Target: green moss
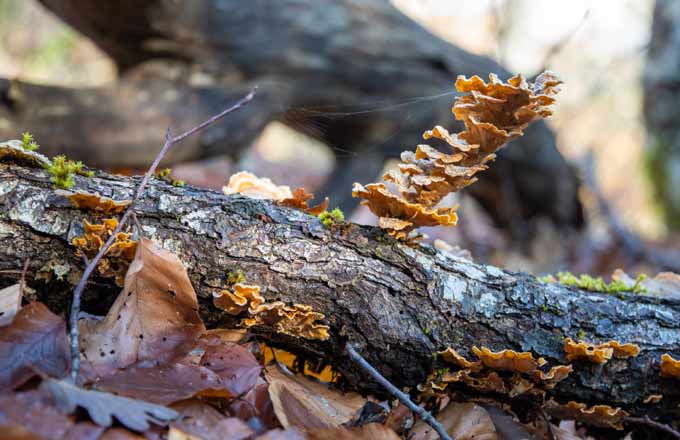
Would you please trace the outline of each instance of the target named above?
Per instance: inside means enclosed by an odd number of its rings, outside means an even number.
[[[542,310],[545,312],[548,312],[549,308],[547,304],[543,304],[542,306]]]
[[[39,148],[39,144],[34,140],[33,135],[27,132],[26,132],[22,134],[22,148],[27,151],[34,151],[38,149]]]
[[[229,272],[227,275],[227,281],[230,286],[240,283],[245,283],[246,279],[241,269],[236,269],[236,271]]]
[[[577,336],[577,340],[583,340],[585,337],[585,331],[581,329],[581,330],[578,331]]]
[[[53,157],[51,165],[45,167],[50,176],[52,181],[56,187],[60,188],[69,189],[73,187],[75,183],[74,176],[76,174],[82,175],[88,177],[92,177],[95,172],[84,170],[84,164],[80,161],[74,161],[68,160],[64,155]]]
[[[336,208],[331,211],[324,211],[319,214],[318,217],[324,226],[328,228],[345,221],[344,213],[338,208]]]
[[[608,284],[600,277],[595,278],[587,274],[583,274],[578,277],[569,272],[557,272],[557,278],[551,275],[539,278],[543,282],[553,283],[558,282],[565,285],[576,287],[583,290],[612,293],[625,292],[629,292],[641,294],[648,292],[641,284],[646,278],[646,275],[642,274],[637,278],[634,284],[630,286],[619,280],[613,280]]]

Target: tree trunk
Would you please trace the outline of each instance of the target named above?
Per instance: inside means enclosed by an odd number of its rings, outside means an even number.
[[[614,340],[639,344],[641,355],[630,359],[613,359],[603,366],[576,361],[573,373],[549,393],[561,401],[573,400],[624,407],[635,413],[662,415],[675,411],[680,399],[680,389],[674,380],[659,378],[659,359],[663,352],[680,358],[680,302],[646,295],[595,293],[541,282],[529,274],[514,273],[456,258],[426,247],[410,246],[390,238],[381,229],[350,225],[325,229],[317,218],[276,204],[189,187],[177,188],[155,179],[135,210],[146,235],[181,257],[199,296],[202,316],[210,326],[234,326],[234,319],[212,306],[212,293],[224,287],[228,273],[241,269],[250,283],[261,285],[267,301],[308,304],[326,316],[325,321],[330,326],[331,340],[321,342],[281,336],[262,326],[254,331],[265,340],[333,362],[352,385],[371,390],[371,382],[342,354],[345,341],[351,342],[375,366],[397,385],[415,387],[433,370],[433,352],[450,346],[469,356],[471,346],[534,352],[553,364],[566,363],[563,347],[565,336],[594,342]],[[82,265],[69,241],[82,233],[83,221],[102,218],[74,208],[52,189],[45,171],[0,163],[0,281],[6,284],[17,279],[24,259],[30,259],[29,279],[67,265],[76,282]],[[129,199],[138,180],[99,173],[94,178],[76,177],[76,188],[120,199]],[[85,297],[86,312],[103,314],[118,292],[110,279],[95,279]],[[31,283],[54,310],[66,311],[73,286],[55,282],[45,285]],[[644,405],[640,402],[649,394],[664,394],[660,405]]]
[[[647,131],[647,153],[651,182],[668,226],[675,230],[680,230],[680,108],[677,104],[680,96],[680,3],[672,0],[657,0],[654,11],[650,44],[644,74],[644,113]]]
[[[238,155],[259,133],[264,123],[277,118],[297,129],[312,134],[338,151],[338,165],[320,194],[329,195],[334,203],[346,208],[356,204],[345,189],[355,182],[374,181],[386,158],[395,157],[421,142],[421,133],[437,124],[452,127],[451,107],[455,76],[494,73],[506,78],[510,73],[491,59],[471,54],[438,38],[401,13],[388,0],[280,0],[273,6],[270,2],[126,0],[108,4],[93,0],[41,0],[42,4],[93,41],[115,60],[123,73],[122,83],[100,91],[84,106],[66,90],[58,90],[47,109],[28,91],[23,102],[17,102],[5,93],[5,107],[0,102],[0,139],[17,137],[13,127],[46,131],[61,117],[60,130],[39,138],[50,155],[67,147],[70,155],[94,166],[146,168],[148,155],[163,141],[162,134],[152,130],[142,110],[159,114],[197,116],[212,112],[226,97],[256,83],[262,92],[255,101],[270,97],[260,104],[252,124],[236,118],[203,134],[196,146],[167,161],[195,159],[218,154]],[[511,171],[506,179],[491,171],[471,191],[502,226],[537,215],[548,216],[559,226],[574,227],[582,224],[581,208],[577,198],[577,178],[555,147],[555,137],[542,121],[529,129],[527,135],[502,152],[498,161]],[[519,204],[511,210],[500,208],[498,187],[515,187]],[[145,88],[156,79],[163,83],[148,95]],[[126,126],[112,126],[106,118],[126,120]],[[438,98],[417,99],[413,97],[445,95]],[[205,93],[195,98],[196,88]],[[115,136],[99,136],[114,131]]]

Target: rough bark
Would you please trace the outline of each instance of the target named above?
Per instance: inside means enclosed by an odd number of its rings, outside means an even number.
[[[220,1],[128,0],[107,4],[94,0],[41,0],[42,4],[92,40],[114,59],[123,72],[123,84],[102,90],[103,100],[95,94],[86,109],[64,89],[57,92],[49,103],[64,115],[58,131],[39,138],[51,155],[67,146],[71,156],[96,166],[146,168],[145,156],[163,141],[162,134],[151,129],[139,110],[196,115],[211,113],[224,96],[256,83],[271,98],[260,104],[257,123],[243,124],[241,119],[232,119],[202,136],[200,148],[188,148],[181,157],[170,158],[168,162],[221,154],[237,155],[260,132],[262,122],[278,118],[297,129],[312,134],[338,150],[338,165],[321,192],[345,209],[356,204],[344,189],[354,181],[370,182],[379,174],[384,161],[421,142],[421,132],[437,124],[451,127],[450,95],[434,100],[416,100],[412,98],[450,92],[456,76],[495,73],[506,78],[510,73],[491,59],[471,54],[438,38],[400,12],[386,0],[282,0],[273,5],[266,1]],[[537,215],[550,216],[559,226],[579,226],[582,222],[575,175],[556,149],[554,134],[541,122],[502,154],[498,162],[508,170],[505,178],[493,170],[482,177],[482,183],[471,190],[502,226]],[[15,138],[14,127],[35,130],[52,126],[57,117],[42,118],[40,101],[28,90],[19,104],[6,95],[7,106],[0,105],[0,138]],[[129,77],[161,78],[172,74],[177,98],[169,101],[158,86],[150,96],[144,95],[148,82],[138,83]],[[215,91],[212,96],[190,100],[185,91],[193,83]],[[504,208],[499,188],[515,188],[518,203],[510,209]],[[125,130],[107,124],[102,115],[126,121]],[[116,131],[112,139],[97,133]]]
[[[606,403],[631,409],[634,413],[664,414],[674,411],[680,399],[680,389],[672,379],[660,379],[658,363],[662,352],[680,356],[680,302],[642,295],[594,293],[540,282],[532,276],[478,264],[422,247],[411,247],[390,238],[378,229],[354,225],[326,230],[315,217],[270,203],[188,187],[177,188],[155,180],[136,209],[146,234],[184,260],[199,296],[203,318],[211,325],[235,325],[231,319],[212,306],[211,293],[224,287],[228,272],[241,269],[249,281],[262,286],[266,299],[308,304],[325,315],[333,337],[325,343],[280,336],[260,327],[256,331],[261,337],[304,353],[324,358],[340,369],[350,383],[367,389],[370,383],[342,354],[344,341],[350,340],[367,359],[398,386],[416,386],[433,369],[433,353],[450,345],[466,354],[473,345],[535,352],[553,364],[566,362],[562,345],[565,337],[597,341],[633,342],[641,347],[641,355],[629,360],[613,359],[602,367],[576,361],[573,374],[551,392],[560,400]],[[67,263],[75,280],[82,265],[68,242],[82,232],[83,219],[93,220],[93,214],[75,209],[53,191],[44,171],[0,163],[0,281],[6,284],[18,278],[23,259],[30,259],[30,274],[47,273]],[[77,177],[77,188],[121,199],[130,198],[136,179],[100,174],[92,178]],[[86,311],[103,314],[118,292],[110,280],[96,279],[86,294]],[[65,310],[72,290],[68,285],[33,285],[54,310]],[[659,405],[641,405],[647,394],[661,393],[665,397]]]
[[[647,131],[647,158],[650,170],[651,182],[668,226],[675,230],[680,229],[680,109],[677,104],[680,97],[680,10],[680,3],[672,0],[657,0],[654,9],[650,43],[644,74],[644,113]]]

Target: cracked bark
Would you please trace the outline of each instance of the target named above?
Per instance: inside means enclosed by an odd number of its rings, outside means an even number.
[[[259,336],[309,355],[324,357],[338,367],[352,385],[369,390],[371,382],[342,354],[343,343],[348,340],[381,372],[398,386],[416,386],[432,370],[433,352],[451,346],[468,355],[471,345],[536,352],[553,364],[564,363],[563,338],[579,336],[592,342],[614,340],[639,344],[642,354],[630,360],[613,359],[602,367],[576,361],[573,373],[550,393],[558,399],[623,406],[635,413],[655,416],[672,414],[680,400],[680,389],[673,380],[660,378],[658,365],[662,352],[680,357],[680,304],[674,300],[640,295],[595,293],[539,282],[534,277],[458,259],[424,247],[410,247],[391,239],[378,229],[353,225],[335,230],[325,229],[315,217],[270,203],[188,187],[179,188],[154,180],[135,210],[147,236],[178,254],[185,264],[200,298],[202,315],[210,326],[234,325],[234,320],[212,307],[211,293],[223,287],[228,272],[241,268],[249,282],[261,285],[266,299],[308,304],[325,315],[333,337],[324,343],[279,336],[264,328],[255,329]],[[82,232],[83,219],[93,220],[93,214],[79,211],[53,192],[45,171],[0,163],[0,280],[4,285],[18,279],[23,259],[30,258],[30,274],[53,272],[67,264],[70,271],[64,278],[77,278],[82,265],[68,242]],[[93,178],[76,177],[77,188],[119,199],[131,198],[136,179],[99,173]],[[119,290],[106,279],[94,279],[85,296],[85,311],[103,314]],[[72,288],[57,281],[45,284],[32,282],[38,296],[57,311],[66,311]],[[640,402],[649,394],[664,394],[659,405],[644,405]]]

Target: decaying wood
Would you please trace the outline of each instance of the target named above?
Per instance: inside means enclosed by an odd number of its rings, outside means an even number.
[[[279,0],[275,5],[265,2],[124,0],[106,5],[96,0],[40,0],[43,5],[104,50],[122,71],[119,81],[98,89],[67,89],[0,80],[0,139],[17,138],[17,130],[31,131],[49,156],[61,153],[94,166],[147,168],[163,139],[162,131],[148,128],[172,126],[176,131],[196,124],[258,84],[259,94],[248,110],[210,130],[167,158],[167,164],[227,154],[237,159],[268,122],[276,119],[318,138],[336,149],[336,168],[318,195],[327,196],[344,210],[356,204],[345,189],[354,182],[372,182],[380,172],[386,158],[393,158],[420,142],[423,129],[439,124],[453,129],[450,107],[455,76],[496,73],[504,79],[512,75],[492,59],[470,53],[433,35],[386,0]],[[577,177],[555,147],[555,137],[545,123],[538,123],[500,155],[498,162],[470,191],[502,226],[539,215],[551,218],[559,226],[576,227],[582,224]],[[516,193],[516,202],[508,207],[508,191]]]
[[[433,352],[450,346],[466,354],[473,345],[535,352],[553,364],[566,362],[563,346],[564,337],[598,341],[632,342],[640,345],[641,355],[631,359],[613,359],[602,366],[576,362],[574,372],[550,393],[560,401],[572,400],[623,406],[635,414],[659,415],[674,412],[680,400],[680,389],[674,379],[660,379],[658,363],[663,352],[680,358],[680,303],[676,300],[641,295],[593,293],[537,281],[533,276],[469,262],[423,247],[409,247],[390,238],[378,229],[352,225],[326,230],[317,218],[269,203],[187,187],[179,188],[154,180],[137,206],[137,216],[147,235],[182,258],[201,300],[201,314],[209,325],[232,326],[236,322],[212,306],[212,293],[224,287],[228,273],[241,269],[249,282],[262,286],[265,299],[307,304],[325,315],[332,334],[330,341],[316,342],[273,334],[265,328],[255,328],[261,337],[305,353],[324,357],[340,369],[351,384],[368,389],[372,383],[343,353],[346,340],[386,377],[399,386],[416,386],[432,370]],[[54,310],[66,311],[73,287],[57,281],[58,276],[77,281],[83,265],[68,242],[82,232],[84,219],[94,220],[92,214],[75,209],[52,189],[45,171],[0,163],[0,280],[5,286],[19,278],[24,259],[30,259],[29,283]],[[77,188],[119,199],[130,199],[138,179],[98,174],[92,178],[76,177]],[[86,293],[83,306],[87,312],[103,314],[118,293],[111,280],[96,279]],[[664,394],[663,400],[654,406],[641,403],[649,394]],[[35,281],[36,273],[53,280],[46,285]]]

